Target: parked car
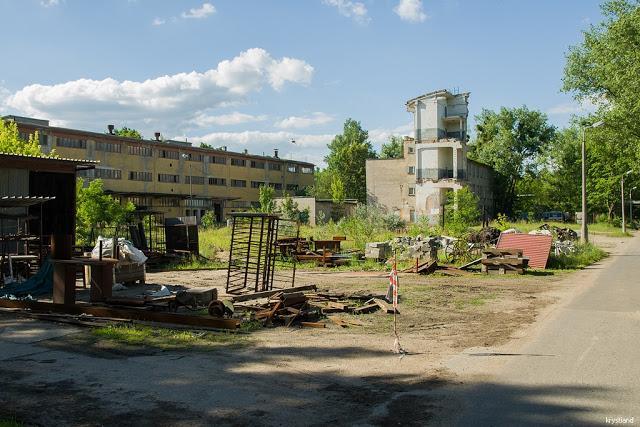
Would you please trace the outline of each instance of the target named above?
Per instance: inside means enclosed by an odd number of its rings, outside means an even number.
[[[550,221],[563,222],[566,220],[567,216],[563,212],[559,211],[548,211],[542,213],[542,219],[545,221]]]

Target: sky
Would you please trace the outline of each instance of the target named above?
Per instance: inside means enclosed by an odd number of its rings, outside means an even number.
[[[108,124],[136,128],[148,139],[158,130],[166,138],[222,146],[231,150],[270,155],[276,147],[283,157],[323,164],[326,147],[348,117],[360,121],[376,149],[392,135],[411,135],[411,118],[404,105],[408,99],[440,88],[469,93],[470,113],[473,117],[484,109],[523,106],[544,111],[555,126],[566,126],[572,115],[590,110],[560,91],[567,49],[582,40],[582,31],[602,19],[597,0],[176,0],[0,0],[0,36],[3,45],[0,63],[0,114],[14,114],[50,120],[52,125],[104,132]]]

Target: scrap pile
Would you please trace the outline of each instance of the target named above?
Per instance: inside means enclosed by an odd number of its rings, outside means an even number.
[[[385,300],[385,296],[368,294],[352,294],[318,291],[314,284],[275,291],[261,292],[233,297],[230,301],[233,306],[234,317],[244,318],[261,322],[264,326],[282,325],[287,327],[297,325],[303,327],[326,328],[325,318],[341,327],[346,327],[360,323],[348,319],[331,316],[337,313],[364,314],[382,310],[387,313],[393,313],[393,307]]]
[[[341,242],[347,239],[343,236],[335,236],[330,240],[315,240],[311,239],[303,250],[295,254],[295,259],[298,261],[314,261],[318,266],[330,267],[349,264],[352,258],[352,253],[346,252],[341,249]],[[313,250],[311,249],[311,245],[313,245]]]
[[[485,227],[478,231],[471,233],[468,238],[468,242],[473,243],[479,243],[487,245],[493,244],[494,245],[498,240],[502,231],[494,227]]]
[[[529,259],[524,257],[522,250],[516,249],[486,249],[482,251],[481,267],[481,271],[485,273],[496,272],[499,274],[515,273],[516,274],[524,274],[525,269],[527,268]]]
[[[539,230],[548,232],[554,239],[552,245],[552,249],[555,255],[568,254],[575,251],[575,243],[578,239],[578,235],[577,232],[569,228],[563,228],[555,226],[549,226],[548,224],[544,224],[539,227]]]

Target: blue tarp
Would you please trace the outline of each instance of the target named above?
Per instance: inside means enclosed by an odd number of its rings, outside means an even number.
[[[30,295],[35,297],[52,293],[53,287],[53,265],[47,257],[38,272],[33,276],[23,282],[10,284],[0,288],[0,297],[11,295],[17,297],[23,297]]]

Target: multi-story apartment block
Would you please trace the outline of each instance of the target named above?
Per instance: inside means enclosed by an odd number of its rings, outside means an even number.
[[[368,201],[392,212],[397,212],[403,219],[413,221],[419,216],[426,216],[434,220],[439,216],[449,191],[455,191],[467,185],[479,198],[482,211],[489,216],[493,212],[492,171],[490,167],[468,158],[467,139],[468,99],[469,93],[453,94],[445,90],[439,90],[411,99],[406,103],[407,111],[413,114],[414,136],[404,138],[404,157],[400,159],[378,160],[368,160],[366,168]]]
[[[161,140],[158,132],[155,140],[142,140],[118,136],[111,133],[100,133],[50,126],[48,121],[8,115],[4,120],[16,121],[21,137],[27,139],[28,135],[38,131],[43,152],[50,152],[53,148],[60,157],[65,157],[100,161],[95,169],[85,171],[84,177],[88,179],[101,178],[106,191],[122,199],[132,201],[138,209],[162,212],[168,217],[177,216],[195,216],[199,218],[208,211],[213,211],[217,220],[222,221],[231,212],[244,211],[258,204],[259,187],[263,185],[273,186],[276,195],[293,194],[314,184],[314,164],[280,158],[276,149],[273,156],[256,155],[226,151],[225,147],[218,149],[201,148],[182,141]]]

